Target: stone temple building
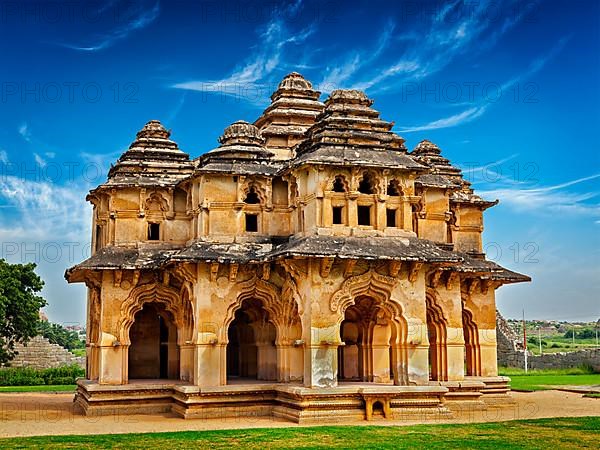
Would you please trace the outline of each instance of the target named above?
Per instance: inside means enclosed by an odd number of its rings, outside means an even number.
[[[362,91],[337,89],[325,100],[300,73],[291,73],[282,80],[264,112],[253,124],[241,120],[225,128],[217,147],[193,159],[178,147],[167,130],[156,119],[147,123],[109,172],[107,181],[90,192],[87,198],[93,205],[92,257],[66,271],[68,282],[84,282],[88,288],[87,319],[87,376],[79,382],[75,401],[88,413],[172,411],[186,418],[270,415],[300,422],[346,418],[397,417],[404,414],[451,414],[454,402],[471,402],[485,408],[486,400],[506,397],[508,379],[497,375],[495,323],[495,292],[501,285],[530,279],[487,260],[482,252],[483,211],[497,203],[480,198],[433,142],[423,140],[410,152]]]

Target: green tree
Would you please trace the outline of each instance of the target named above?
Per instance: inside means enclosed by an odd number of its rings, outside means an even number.
[[[32,263],[24,264],[11,264],[0,258],[0,363],[4,364],[11,360],[15,354],[14,345],[18,342],[26,342],[37,334],[37,327],[39,320],[39,309],[46,305],[46,301],[37,294],[41,291],[44,284],[40,277],[34,272],[36,265]]]
[[[61,325],[54,323],[50,323],[47,321],[40,321],[38,328],[38,333],[49,340],[52,344],[57,344],[69,350],[80,348],[85,348],[85,342],[81,340],[76,332],[68,330]]]

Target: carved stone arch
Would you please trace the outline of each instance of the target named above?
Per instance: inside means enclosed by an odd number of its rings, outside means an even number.
[[[446,326],[447,324],[447,317],[446,319],[443,309],[439,305],[437,299],[437,295],[433,289],[427,287],[426,294],[426,306],[428,310],[432,313],[435,319]]]
[[[259,181],[253,178],[247,178],[242,187],[242,201],[245,201],[246,198],[254,192],[258,198],[261,205],[266,205],[269,197],[266,186]]]
[[[163,306],[167,312],[171,314],[178,331],[178,343],[182,345],[184,336],[191,336],[191,332],[187,327],[193,328],[194,319],[192,305],[190,299],[185,299],[181,296],[180,292],[172,288],[159,283],[152,283],[140,285],[133,289],[127,298],[123,303],[120,310],[120,319],[118,325],[119,340],[122,344],[127,345],[131,344],[129,333],[131,327],[134,322],[136,313],[142,310],[146,303],[157,303]]]
[[[278,324],[274,320],[274,309],[273,305],[275,305],[279,296],[279,291],[276,286],[269,282],[261,279],[256,276],[254,276],[246,281],[238,283],[238,287],[239,293],[234,302],[231,303],[227,309],[225,320],[220,331],[219,341],[226,344],[228,341],[228,329],[235,317],[236,311],[240,309],[244,300],[255,298],[261,301],[264,308],[269,314],[269,319],[277,328]]]
[[[363,170],[358,179],[357,190],[365,194],[372,195],[378,195],[384,193],[383,178],[373,170]],[[370,192],[363,192],[363,187],[368,185],[370,189]]]
[[[404,191],[402,185],[398,179],[396,178],[391,178],[388,182],[386,189],[386,193],[388,196],[401,197],[404,195]]]
[[[145,201],[144,208],[147,213],[151,212],[160,213],[165,213],[169,211],[169,202],[160,192],[156,191],[149,194]]]
[[[350,322],[358,322],[359,341],[357,366],[359,375],[363,381],[392,380],[395,385],[403,385],[408,384],[408,356],[407,349],[408,323],[403,313],[402,304],[392,296],[393,291],[398,282],[397,278],[381,275],[372,269],[363,274],[350,277],[343,282],[341,288],[333,294],[329,304],[332,312],[337,313],[337,318],[340,342],[343,342],[342,329],[342,324],[346,318],[346,314],[351,312],[356,317]],[[338,364],[347,364],[345,346],[338,348]],[[386,374],[382,374],[381,360],[387,358],[381,352],[389,354],[388,365],[385,369]],[[384,341],[379,341],[382,337],[381,332],[386,329],[389,334]],[[376,373],[374,368],[375,361],[379,361]],[[377,327],[379,331],[375,331],[376,326],[381,325],[385,328]],[[340,366],[343,371],[345,366]]]
[[[479,330],[473,314],[465,305],[463,300],[462,316],[464,340],[465,342],[465,357],[466,375],[471,376],[481,376],[481,351],[479,339]]]
[[[330,302],[330,308],[332,312],[341,312],[343,318],[343,313],[347,307],[354,303],[356,297],[368,295],[384,303],[390,300],[392,291],[398,282],[397,278],[382,275],[371,269],[364,274],[350,277],[345,280],[339,290],[332,295]]]
[[[437,301],[437,295],[433,289],[428,288],[426,291],[426,313],[429,347],[429,358],[431,369],[431,379],[438,381],[448,381],[447,343],[447,326],[448,322],[441,307]]]
[[[350,192],[350,183],[348,175],[343,172],[337,172],[330,175],[326,177],[325,181],[321,184],[322,191],[337,192]],[[338,190],[335,186],[339,186]]]
[[[86,336],[88,344],[99,344],[100,342],[101,331],[100,327],[101,309],[101,288],[93,286],[89,288],[89,309],[88,313],[87,336]]]

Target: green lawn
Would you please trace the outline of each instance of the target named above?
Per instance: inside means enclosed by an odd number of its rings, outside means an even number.
[[[69,391],[74,392],[76,387],[75,385],[38,385],[34,386],[0,386],[0,393],[7,392],[46,392],[65,391]]]
[[[423,425],[404,427],[364,426],[331,426],[319,427],[202,431],[114,435],[78,436],[52,436],[0,439],[0,448],[75,448],[79,449],[128,448],[160,449],[187,448],[229,449],[236,447],[251,449],[300,448],[451,448],[484,449],[510,448],[519,449],[547,449],[550,444],[555,449],[568,449],[585,447],[596,448],[600,437],[600,417],[583,417],[533,420],[496,423],[446,425]]]
[[[550,370],[531,370],[526,374],[523,369],[509,368],[499,368],[500,375],[505,375],[511,377],[511,387],[516,390],[541,390],[550,389],[554,386],[577,385],[600,385],[600,374],[593,373],[590,368],[578,368]]]

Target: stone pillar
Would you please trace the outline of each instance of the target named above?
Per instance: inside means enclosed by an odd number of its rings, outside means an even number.
[[[225,360],[226,344],[218,344],[216,334],[208,332],[198,333],[198,344],[194,345],[193,368],[193,381],[196,386],[215,386],[226,385]]]
[[[257,342],[257,380],[264,380],[273,381],[277,379],[277,349],[271,342],[264,341],[260,342]]]
[[[311,327],[311,336],[310,341],[305,348],[305,362],[304,385],[308,387],[332,387],[337,386],[337,349],[340,344],[339,339],[339,326],[337,324],[324,327]]]
[[[406,351],[407,352],[408,374],[409,381],[419,384],[427,384],[429,381],[429,347],[427,327],[426,323],[413,322],[408,325],[408,343]]]
[[[498,376],[497,359],[497,354],[496,329],[480,329],[479,332],[480,352],[481,364],[481,376]]]
[[[374,326],[372,333],[373,339],[371,348],[372,356],[372,381],[378,383],[389,383],[391,379],[390,376],[390,368],[391,364],[390,357],[390,346],[391,328],[389,324],[378,324]]]
[[[125,345],[113,346],[112,341],[111,340],[110,345],[103,345],[99,346],[99,376],[98,380],[99,384],[114,385],[126,384],[128,381],[127,369],[128,361],[128,349],[129,345]]]
[[[180,359],[179,364],[180,379],[185,381],[194,382],[194,361],[195,357],[194,353],[195,346],[191,344],[187,344],[179,346],[179,355]]]

